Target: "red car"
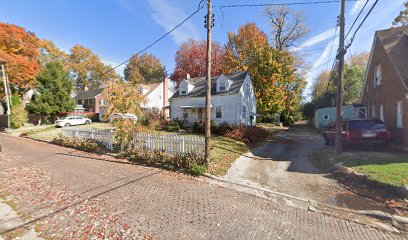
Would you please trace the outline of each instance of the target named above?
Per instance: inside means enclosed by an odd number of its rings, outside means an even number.
[[[357,119],[347,120],[343,121],[342,134],[343,144],[348,145],[377,145],[383,147],[387,146],[391,139],[391,135],[389,130],[382,121],[377,119],[371,118],[365,118],[361,119]],[[332,145],[335,143],[336,127],[334,123],[333,125],[324,130],[323,135],[325,145]]]

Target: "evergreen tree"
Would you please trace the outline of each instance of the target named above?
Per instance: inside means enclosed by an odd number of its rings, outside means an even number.
[[[47,62],[44,69],[37,78],[38,84],[34,98],[34,99],[28,106],[29,110],[35,113],[40,114],[47,115],[51,115],[63,112],[68,112],[74,110],[75,104],[70,94],[73,89],[73,81],[70,76],[68,71],[64,70],[63,64],[57,61]]]

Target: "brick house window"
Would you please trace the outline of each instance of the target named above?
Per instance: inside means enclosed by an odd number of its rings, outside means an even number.
[[[379,87],[377,86],[381,85],[382,79],[382,71],[381,64],[378,64],[374,69],[374,87]]]
[[[397,104],[397,128],[403,128],[403,103],[402,101],[398,101]]]
[[[104,99],[100,99],[99,101],[99,105],[105,105],[105,100]]]
[[[216,107],[216,118],[222,118],[222,113],[221,106],[217,106],[219,107]]]

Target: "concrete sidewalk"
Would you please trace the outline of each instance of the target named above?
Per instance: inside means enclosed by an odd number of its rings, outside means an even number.
[[[405,235],[376,228],[351,220],[311,211],[285,203],[284,199],[271,197],[267,200],[217,185],[204,178],[194,178],[181,174],[163,171],[163,170],[121,163],[116,159],[81,152],[31,140],[1,135],[4,142],[4,150],[0,155],[0,191],[7,193],[20,209],[31,216],[31,221],[24,225],[39,229],[40,237],[57,239],[94,237],[99,238],[168,239],[408,239]]]

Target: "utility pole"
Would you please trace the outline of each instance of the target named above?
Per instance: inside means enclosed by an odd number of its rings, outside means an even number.
[[[206,110],[205,119],[205,158],[207,170],[211,169],[210,168],[210,148],[211,126],[211,70],[211,45],[213,21],[212,20],[212,0],[207,0],[208,12],[206,18],[206,23],[205,27],[207,28],[207,40],[206,71],[207,69],[206,76],[206,97],[205,106]]]
[[[10,104],[10,98],[8,89],[9,89],[8,87],[6,75],[6,70],[4,64],[5,63],[0,63],[1,65],[2,75],[4,86],[4,90],[6,97],[7,108],[7,112],[8,126],[6,127],[10,128],[11,127],[10,120],[11,111]]]
[[[337,55],[338,61],[338,71],[337,94],[337,103],[336,126],[335,152],[338,156],[342,151],[342,135],[343,131],[342,127],[343,119],[343,86],[344,72],[343,74],[344,66],[344,57],[346,53],[345,46],[344,48],[345,42],[345,14],[346,0],[342,0],[341,5],[340,21],[339,22],[340,27],[339,46],[339,50]]]

